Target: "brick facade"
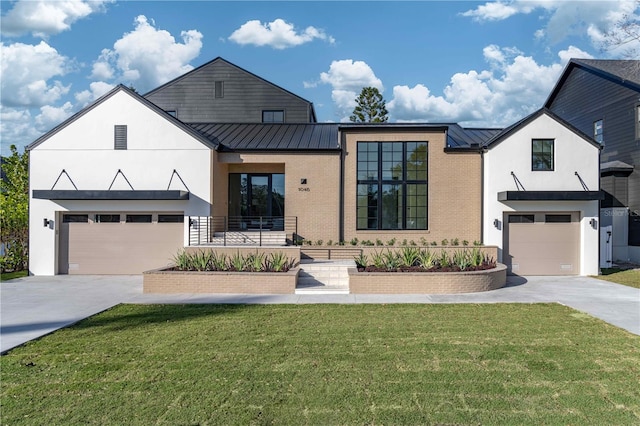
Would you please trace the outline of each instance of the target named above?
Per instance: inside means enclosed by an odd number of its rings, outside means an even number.
[[[343,137],[345,154],[344,167],[344,240],[348,242],[354,238],[374,241],[379,239],[385,242],[392,238],[420,241],[423,236],[428,242],[457,238],[461,241],[466,240],[470,242],[481,240],[481,197],[482,193],[481,158],[478,153],[445,153],[446,139],[446,131],[439,129],[423,129],[419,130],[375,127],[371,129],[343,129]],[[357,143],[362,141],[381,142],[401,142],[405,141],[428,142],[428,229],[423,231],[386,230],[382,231],[356,230]]]
[[[218,153],[214,171],[213,216],[226,216],[228,212],[228,173],[285,173],[285,216],[296,216],[298,220],[298,234],[301,238],[316,241],[320,239],[338,241],[339,237],[340,152],[322,152],[315,151],[307,153],[302,152],[294,153]],[[306,179],[307,184],[301,184],[301,179]]]

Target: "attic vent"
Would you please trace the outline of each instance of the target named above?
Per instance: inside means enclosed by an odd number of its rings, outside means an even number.
[[[114,149],[119,150],[127,150],[127,125],[114,125]]]
[[[223,98],[224,96],[224,82],[222,81],[215,81],[215,92],[214,94],[215,98]]]

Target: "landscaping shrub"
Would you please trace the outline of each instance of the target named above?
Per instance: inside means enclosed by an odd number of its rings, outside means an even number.
[[[471,271],[491,269],[496,267],[496,261],[481,251],[479,247],[461,249],[449,254],[445,249],[437,252],[410,246],[396,250],[376,251],[372,253],[370,261],[367,257],[361,254],[354,258],[358,271],[365,272],[452,272]]]
[[[268,257],[263,253],[251,253],[244,255],[238,252],[229,257],[223,253],[219,254],[217,252],[200,250],[192,253],[182,250],[173,257],[174,266],[170,270],[183,271],[205,271],[209,272],[218,271],[257,272],[286,272],[295,267],[297,263],[295,258],[290,259],[282,252],[271,253]]]

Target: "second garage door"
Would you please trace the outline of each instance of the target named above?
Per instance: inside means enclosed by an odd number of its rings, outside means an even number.
[[[579,224],[579,214],[575,212],[528,213],[508,214],[505,218],[504,249],[503,260],[511,273],[519,275],[576,275],[580,273],[579,256],[580,239]]]
[[[184,213],[63,213],[61,217],[58,257],[58,274],[138,274],[144,271],[161,267],[170,263],[172,258],[184,244]]]

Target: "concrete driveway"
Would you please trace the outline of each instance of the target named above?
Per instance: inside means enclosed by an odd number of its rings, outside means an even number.
[[[587,277],[509,277],[507,287],[489,292],[454,295],[255,295],[197,294],[159,295],[142,293],[142,276],[79,276],[27,277],[0,283],[0,352],[4,353],[10,349],[69,325],[121,303],[218,303],[273,304],[346,303],[530,303],[557,302],[589,314],[640,336],[640,290]]]

